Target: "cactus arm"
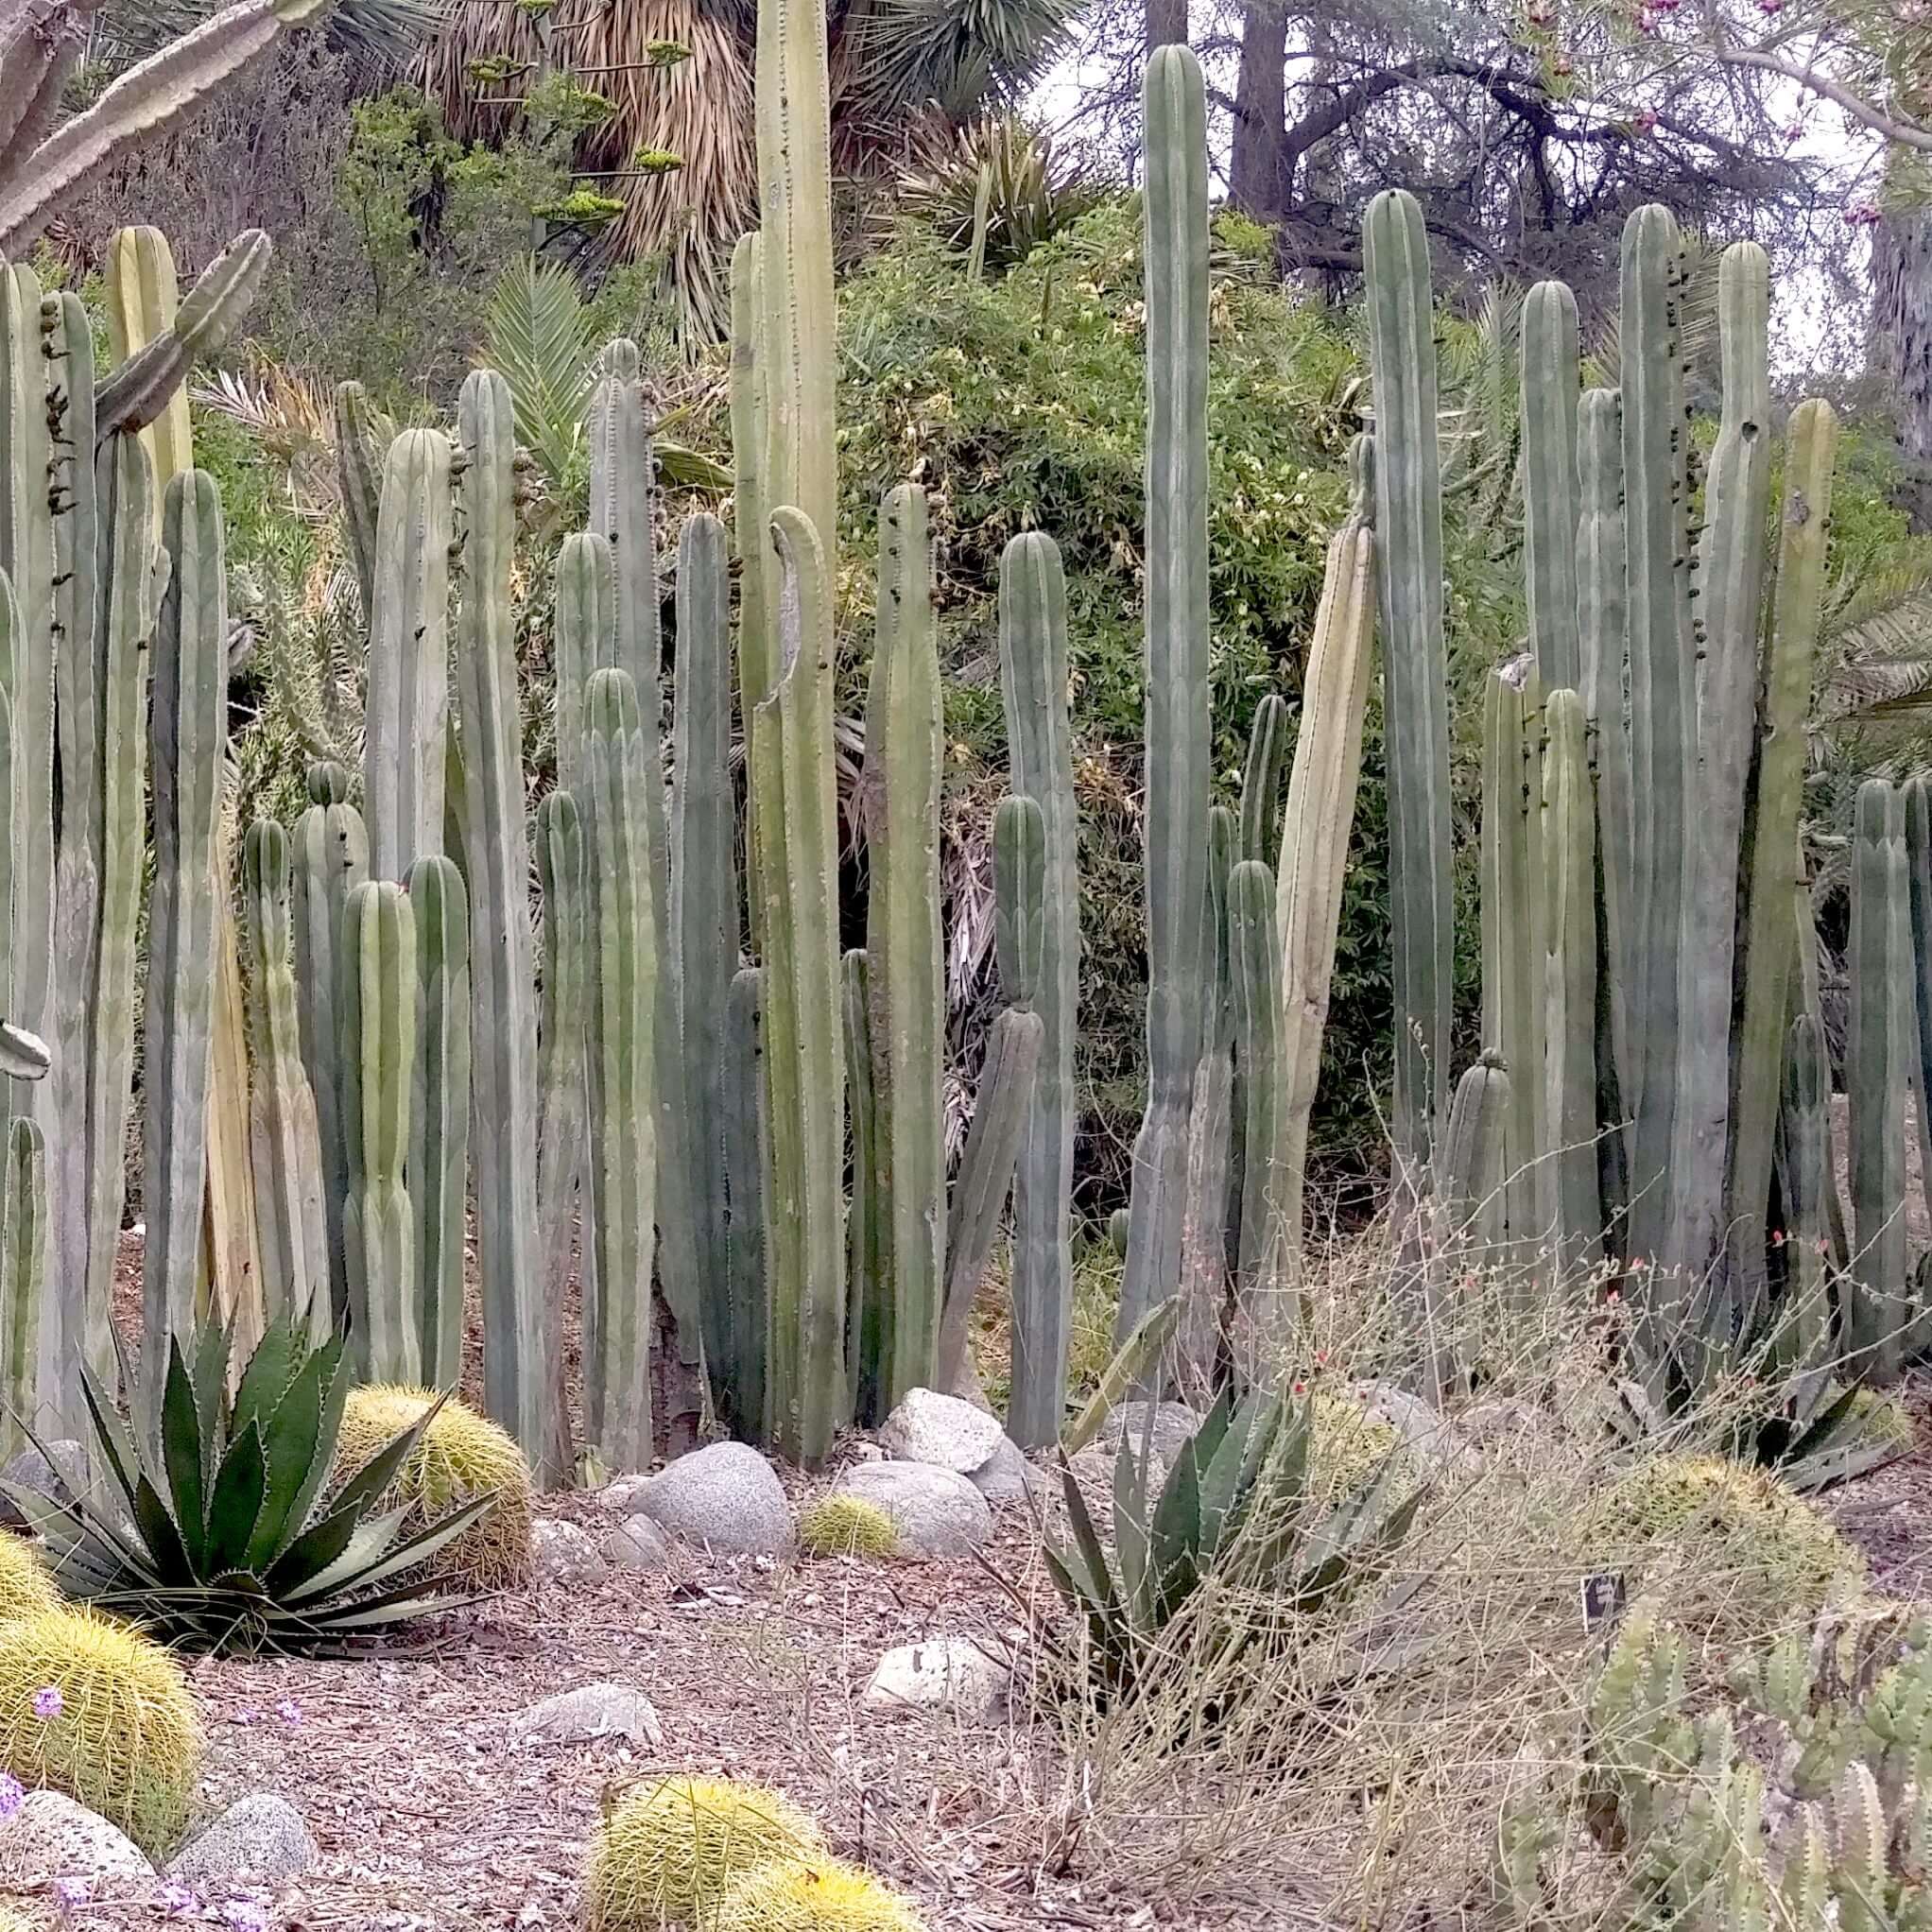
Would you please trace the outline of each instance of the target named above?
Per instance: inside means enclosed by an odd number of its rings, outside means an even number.
[[[307,1318],[312,1336],[324,1338],[331,1321],[320,1140],[314,1094],[302,1064],[290,901],[292,870],[288,836],[277,822],[262,819],[249,828],[242,853],[249,950],[248,992],[255,1074],[251,1096],[250,1141],[251,1167],[260,1227],[265,1310],[270,1324]]]
[[[1283,968],[1275,871],[1263,860],[1243,860],[1230,874],[1228,896],[1229,949],[1235,1017],[1235,1059],[1242,1164],[1236,1267],[1241,1297],[1250,1320],[1264,1333],[1281,1332],[1274,1311],[1282,1303],[1283,1209],[1278,1155],[1282,1143],[1284,1034]]]
[[[588,680],[595,671],[616,664],[616,578],[614,558],[608,539],[595,533],[578,533],[566,538],[559,552],[554,574],[555,610],[556,735],[558,784],[563,790],[580,791],[583,773],[583,700]]]
[[[1303,683],[1303,716],[1295,745],[1277,869],[1276,905],[1282,950],[1283,1071],[1275,1182],[1285,1267],[1291,1283],[1300,1280],[1302,1252],[1302,1208],[1307,1142],[1318,1083],[1340,916],[1347,851],[1356,797],[1375,616],[1374,540],[1368,522],[1372,492],[1373,444],[1358,436],[1350,453],[1355,500],[1331,542]]]
[[[634,682],[624,671],[606,668],[593,674],[586,692],[587,1048],[589,1224],[596,1289],[594,1355],[586,1355],[585,1437],[612,1467],[631,1471],[647,1467],[652,1448],[649,1364],[656,1157],[652,1096],[656,963],[651,908],[645,730]]]
[[[1531,288],[1525,300],[1521,324],[1523,488],[1529,638],[1540,676],[1547,688],[1581,689],[1583,675],[1578,592],[1578,535],[1580,508],[1578,458],[1579,393],[1578,310],[1574,296],[1563,283],[1544,280]]]
[[[552,790],[537,811],[536,854],[543,906],[541,1003],[538,1035],[538,1241],[548,1374],[548,1431],[544,1447],[545,1465],[559,1479],[572,1467],[569,1389],[565,1362],[564,1307],[577,1241],[579,1181],[586,1127],[585,999],[586,989],[585,863],[580,812],[571,792]],[[595,1302],[594,1258],[586,1226],[579,1261],[584,1362],[594,1360]]]
[[[877,1187],[885,1279],[890,1283],[892,1356],[879,1399],[887,1409],[934,1375],[945,1267],[946,1174],[941,1085],[946,1061],[943,953],[940,923],[940,809],[941,784],[941,698],[924,492],[905,485],[888,495],[879,516],[878,619],[867,729],[867,767],[879,774],[871,788],[869,946]],[[1034,1371],[1016,1332],[1014,1379]]]
[[[1597,926],[1596,806],[1589,768],[1588,730],[1583,700],[1574,690],[1555,690],[1544,699],[1544,730],[1548,743],[1544,786],[1546,813],[1544,846],[1548,898],[1545,935],[1550,954],[1546,1044],[1548,1081],[1547,1118],[1561,1255],[1568,1264],[1594,1264],[1601,1252],[1604,1218],[1597,1144],[1597,1045],[1599,935]]]
[[[7,1125],[4,1172],[0,1172],[0,1440],[10,1454],[26,1445],[26,1429],[36,1416],[40,1352],[39,1331],[46,1300],[50,1213],[44,1139],[40,1126],[30,1118],[17,1115]]]
[[[146,992],[144,1203],[147,1231],[144,1245],[145,1360],[158,1378],[167,1358],[166,1337],[188,1335],[194,1322],[207,1168],[217,920],[216,861],[226,736],[227,604],[225,547],[218,489],[208,474],[190,469],[167,486],[162,537],[172,565],[155,636],[152,664],[154,872]]]
[[[1511,1083],[1496,1054],[1486,1054],[1459,1079],[1452,1105],[1445,1149],[1444,1190],[1448,1239],[1445,1266],[1478,1271],[1493,1262],[1505,1174],[1503,1150]]]
[[[0,44],[0,184],[9,181],[20,164],[36,149],[59,115],[65,89],[86,39],[86,21],[61,0],[26,0],[8,9],[4,44]]]
[[[1412,1195],[1425,1190],[1438,1112],[1447,1100],[1453,917],[1440,460],[1437,425],[1437,378],[1427,244],[1420,207],[1405,191],[1390,189],[1371,201],[1363,228],[1375,404],[1375,550],[1385,675],[1389,803],[1392,972],[1396,1023],[1393,1133],[1402,1186]]]
[[[334,395],[334,418],[336,446],[338,490],[342,502],[344,533],[356,582],[365,632],[373,623],[373,595],[381,480],[373,451],[375,423],[367,391],[359,382],[337,384]]]
[[[676,942],[663,963],[674,975],[674,1001],[687,1082],[687,1140],[694,1181],[691,1204],[696,1287],[715,1388],[724,1389],[732,1357],[727,1200],[719,1181],[725,1166],[724,1036],[731,982],[738,967],[740,920],[733,796],[730,768],[731,701],[728,547],[724,526],[701,512],[687,519],[680,537],[677,586],[677,667],[671,816],[671,924]]]
[[[190,110],[210,92],[269,48],[285,26],[298,26],[323,13],[330,0],[237,0],[119,77],[90,108],[71,119],[0,174],[0,256],[17,252],[39,233],[53,214],[130,143],[160,131]]]
[[[893,1405],[887,1393],[891,1384],[892,1338],[900,1310],[890,1289],[878,1141],[880,1128],[871,1029],[869,957],[864,949],[851,949],[841,960],[841,997],[853,1175],[848,1215],[848,1285],[847,1354],[858,1415],[881,1420]],[[934,1377],[929,1371],[916,1386],[930,1386]]]
[[[416,1384],[422,1373],[414,1206],[406,1176],[418,999],[415,919],[410,900],[400,883],[371,879],[351,890],[344,907],[345,948],[340,983],[351,1172],[344,1219],[350,1289],[352,1347],[363,1380]]]
[[[440,432],[414,428],[397,437],[386,457],[379,528],[374,623],[370,643],[363,785],[373,876],[397,881],[417,857],[440,853],[443,839],[447,704],[449,572],[452,527],[451,445]]]
[[[1204,86],[1194,54],[1178,46],[1157,49],[1147,69],[1146,303],[1147,380],[1146,702],[1148,1100],[1132,1156],[1130,1246],[1115,1328],[1123,1339],[1147,1309],[1176,1291],[1180,1276],[1188,1119],[1203,1026],[1203,929],[1211,750],[1208,686],[1209,611],[1207,517],[1208,229]]]
[[[748,966],[733,975],[727,1003],[722,1070],[725,1137],[725,1175],[729,1205],[730,1315],[730,1386],[734,1424],[740,1437],[762,1437],[764,1427],[768,1311],[765,1263],[764,1179],[768,1162],[761,1036],[762,969]]]
[[[1252,721],[1248,755],[1244,765],[1239,819],[1240,835],[1238,855],[1243,860],[1263,859],[1275,845],[1275,819],[1287,745],[1287,705],[1278,694],[1268,693],[1258,702]]]
[[[550,1386],[538,1232],[539,1088],[534,944],[529,901],[530,862],[511,580],[515,535],[513,403],[507,383],[493,371],[477,371],[465,380],[459,408],[464,561],[456,672],[465,760],[461,811],[469,922],[469,1070],[474,1096],[474,1156],[479,1290],[485,1337],[485,1406],[542,1471],[550,1437]],[[462,1177],[457,1171],[454,1193],[457,1312],[454,1359],[445,1345],[424,1358],[439,1386],[449,1386],[460,1367],[460,1255]]]
[[[1762,1274],[1764,1226],[1785,1036],[1799,1001],[1793,996],[1797,959],[1791,886],[1807,755],[1805,734],[1823,595],[1827,535],[1837,418],[1826,403],[1806,400],[1793,409],[1787,428],[1776,579],[1765,659],[1763,718],[1751,809],[1741,931],[1740,1008],[1732,1064],[1734,1091],[1730,1155],[1728,1215],[1740,1272],[1748,1282]]]
[[[1055,1440],[1062,1414],[1072,1299],[1071,1203],[1077,1102],[1075,1078],[1080,946],[1078,857],[1078,828],[1069,716],[1065,584],[1059,550],[1048,536],[1033,531],[1010,540],[1001,559],[997,628],[1012,792],[1034,799],[1043,817],[1044,884],[1038,975],[1027,999],[1043,1021],[1044,1035],[1012,1187],[1012,1294],[1016,1327],[1027,1339],[1016,1348],[1015,1379],[1008,1421],[1015,1440],[1033,1448]]]
[[[156,336],[165,334],[178,317],[180,298],[176,267],[166,237],[154,227],[137,226],[119,229],[112,238],[103,292],[108,315],[111,361],[117,370],[129,363]],[[177,383],[142,434],[155,466],[157,485],[164,491],[175,476],[193,465],[189,405],[185,387]]]

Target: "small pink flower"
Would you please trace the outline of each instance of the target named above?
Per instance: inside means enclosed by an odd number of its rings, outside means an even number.
[[[88,1881],[79,1877],[62,1877],[55,1881],[54,1891],[58,1902],[63,1909],[70,1910],[87,1902],[90,1895],[90,1887]]]
[[[1656,112],[1647,107],[1638,111],[1633,119],[1633,127],[1640,134],[1647,134],[1655,129],[1658,119]]]
[[[301,1704],[293,1699],[285,1699],[276,1705],[276,1715],[282,1723],[288,1728],[298,1728],[303,1723],[303,1714]]]
[[[36,1691],[32,1700],[32,1706],[35,1716],[44,1721],[60,1716],[64,1709],[64,1701],[60,1690],[56,1685],[47,1685]]]
[[[1329,1351],[1322,1349],[1316,1352],[1314,1358],[1318,1366],[1325,1366],[1329,1358]]]
[[[168,1916],[181,1917],[198,1913],[201,1903],[198,1895],[189,1887],[178,1882],[170,1882],[162,1890],[161,1903]]]
[[[1306,1393],[1306,1382],[1297,1379],[1292,1386],[1292,1392],[1299,1396]]]
[[[0,1773],[0,1819],[11,1817],[18,1811],[25,1799],[25,1788],[21,1782],[9,1773]]]
[[[1617,1305],[1620,1302],[1620,1293],[1616,1288],[1608,1289],[1606,1299],[1609,1305]]]

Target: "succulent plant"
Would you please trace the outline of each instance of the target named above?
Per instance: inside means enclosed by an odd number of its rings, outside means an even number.
[[[872,1559],[888,1558],[899,1554],[904,1544],[897,1524],[888,1511],[863,1498],[845,1494],[835,1494],[819,1499],[800,1514],[797,1541],[802,1553],[809,1557],[860,1556]]]
[[[0,1540],[0,1624],[9,1623],[43,1611],[60,1608],[63,1600],[38,1552],[26,1541],[11,1535]]]
[[[925,1923],[910,1902],[861,1869],[837,1861],[806,1859],[767,1864],[733,1884],[725,1893],[715,1921],[716,1932],[924,1932]]]

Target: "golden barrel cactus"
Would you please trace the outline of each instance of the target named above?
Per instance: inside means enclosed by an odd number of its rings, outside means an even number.
[[[926,1932],[925,1923],[909,1902],[863,1871],[836,1861],[793,1861],[765,1866],[739,1880],[728,1890],[716,1921],[714,1932]]]
[[[385,1509],[410,1508],[415,1527],[425,1525],[480,1495],[494,1492],[497,1502],[434,1559],[433,1573],[454,1589],[489,1591],[515,1587],[528,1580],[532,1566],[533,1486],[527,1463],[509,1433],[453,1397],[445,1402],[397,1475],[384,1502]],[[352,1389],[344,1408],[336,1452],[337,1480],[346,1480],[434,1406],[436,1394],[423,1389],[383,1385]]]
[[[0,1624],[60,1607],[62,1598],[34,1546],[13,1534],[0,1533]]]
[[[850,1556],[882,1559],[897,1556],[902,1546],[899,1528],[888,1511],[862,1497],[836,1493],[819,1499],[803,1510],[798,1525],[798,1544],[803,1556],[820,1558]]]

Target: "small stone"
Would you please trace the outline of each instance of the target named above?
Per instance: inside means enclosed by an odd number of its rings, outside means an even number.
[[[992,1512],[985,1498],[964,1475],[934,1465],[888,1460],[851,1468],[840,1479],[834,1492],[857,1496],[885,1509],[898,1526],[907,1555],[929,1557],[965,1555],[989,1540],[992,1529]]]
[[[1009,1665],[973,1638],[940,1637],[889,1649],[881,1659],[860,1697],[861,1709],[881,1715],[903,1715],[915,1710],[943,1709],[972,1719],[987,1719],[1002,1714],[1009,1699],[1012,1673]]]
[[[917,1387],[906,1393],[878,1430],[878,1439],[890,1459],[933,1465],[966,1474],[985,1466],[1007,1439],[996,1417],[964,1399]]]
[[[597,1501],[619,1514],[629,1515],[636,1510],[639,1498],[652,1478],[648,1475],[635,1474],[617,1477],[596,1492]]]
[[[1103,1422],[1099,1440],[1112,1449],[1125,1438],[1138,1454],[1147,1438],[1151,1409],[1151,1440],[1154,1458],[1169,1466],[1199,1428],[1204,1417],[1183,1403],[1163,1401],[1152,1404],[1137,1400],[1119,1405]]]
[[[541,1520],[534,1525],[532,1534],[535,1573],[541,1582],[570,1587],[593,1587],[606,1580],[610,1567],[588,1533],[576,1524],[561,1520]]]
[[[58,1502],[73,1501],[77,1483],[83,1490],[87,1485],[87,1462],[84,1448],[78,1440],[59,1440],[45,1445],[52,1459],[31,1445],[22,1449],[0,1467],[0,1524],[18,1528],[33,1527],[9,1492],[16,1487]]]
[[[622,1524],[607,1542],[604,1554],[608,1563],[616,1570],[661,1572],[671,1567],[674,1561],[674,1540],[658,1523],[646,1516],[632,1515]]]
[[[573,1743],[617,1736],[639,1748],[661,1749],[663,1742],[661,1723],[650,1699],[631,1685],[603,1680],[546,1698],[510,1717],[505,1729],[511,1739],[519,1742]]]
[[[20,1889],[48,1886],[58,1878],[149,1877],[154,1870],[147,1857],[118,1827],[62,1793],[50,1790],[30,1791],[11,1816],[0,1821],[0,1889]]]
[[[192,1838],[167,1868],[171,1876],[187,1882],[231,1881],[278,1883],[308,1872],[319,1859],[319,1849],[302,1814],[285,1799],[272,1794],[253,1794],[233,1803]]]
[[[984,1463],[967,1472],[968,1478],[989,1502],[997,1503],[1022,1500],[1041,1479],[1015,1443],[1002,1434],[992,1457]]]
[[[1366,1380],[1353,1384],[1353,1391],[1365,1415],[1394,1429],[1406,1449],[1432,1466],[1469,1460],[1469,1446],[1454,1424],[1428,1402],[1388,1382]]]
[[[643,1487],[632,1509],[686,1542],[734,1554],[781,1554],[792,1547],[793,1527],[783,1487],[770,1464],[756,1451],[740,1442],[715,1442],[680,1458]]]

